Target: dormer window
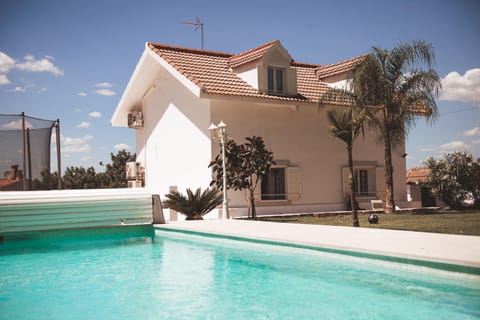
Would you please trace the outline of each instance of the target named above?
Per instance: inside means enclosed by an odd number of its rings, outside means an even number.
[[[285,83],[284,85],[285,77],[285,69],[281,68],[268,67],[267,70],[267,81],[268,91],[269,93],[278,94],[284,94],[285,92]]]

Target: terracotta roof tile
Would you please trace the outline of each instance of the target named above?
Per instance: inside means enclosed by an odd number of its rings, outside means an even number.
[[[328,77],[340,74],[352,70],[353,67],[363,59],[364,59],[365,55],[364,55],[353,58],[333,64],[318,67],[316,70],[318,78],[320,79],[324,79]]]
[[[244,63],[250,62],[260,58],[265,52],[279,41],[275,40],[263,45],[236,55],[226,53],[204,50],[200,50],[154,43],[148,43],[148,47],[154,52],[201,89],[204,94],[247,97],[289,101],[300,101],[312,103],[318,103],[321,96],[331,89],[326,82],[319,80],[318,75],[318,70],[322,70],[320,65],[292,62],[291,66],[297,69],[297,90],[298,94],[295,96],[285,96],[273,95],[262,93],[234,73],[231,69],[232,65],[238,66]],[[342,105],[346,103],[331,102]]]
[[[425,167],[415,167],[410,169],[407,173],[407,184],[425,183],[427,175],[430,173],[430,169]]]
[[[280,41],[274,40],[258,47],[251,49],[236,55],[231,56],[228,60],[230,67],[234,68],[247,63],[260,59],[265,53],[267,51],[272,47]]]

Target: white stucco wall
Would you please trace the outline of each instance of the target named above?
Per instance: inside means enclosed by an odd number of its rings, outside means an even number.
[[[248,103],[242,103],[227,101],[214,101],[212,105],[212,118],[215,123],[222,120],[228,125],[228,131],[231,137],[239,143],[244,143],[244,137],[255,135],[263,137],[266,144],[273,151],[275,160],[288,160],[290,166],[298,166],[301,171],[301,187],[302,193],[300,199],[284,203],[278,203],[281,207],[272,207],[273,202],[260,202],[258,208],[260,212],[302,211],[344,209],[342,168],[348,166],[347,151],[344,143],[334,138],[329,134],[325,108],[319,108],[315,105],[285,106]],[[359,163],[372,163],[376,166],[383,167],[384,159],[382,145],[378,145],[373,135],[357,138],[354,149],[354,160]],[[399,156],[404,153],[404,147],[394,153],[395,174],[395,190],[396,200],[400,202],[406,201],[405,176],[405,160]],[[246,207],[245,193],[229,191],[232,207]],[[213,154],[218,153],[218,147],[214,145]],[[366,199],[364,205],[369,204],[370,199]],[[285,208],[288,203],[291,207]]]
[[[211,175],[208,165],[210,161],[211,150],[210,134],[208,128],[210,124],[210,117],[209,104],[204,100],[200,100],[183,86],[173,77],[165,73],[160,73],[155,86],[143,101],[144,129],[137,129],[137,159],[146,168],[145,177],[145,186],[153,192],[163,196],[168,193],[171,186],[176,186],[183,194],[187,188],[195,189],[199,187],[207,188],[211,179]]]

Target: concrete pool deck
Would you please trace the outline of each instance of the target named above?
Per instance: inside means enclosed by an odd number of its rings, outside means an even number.
[[[178,231],[246,239],[319,248],[370,254],[405,259],[467,267],[480,268],[480,237],[476,236],[457,235],[404,231],[381,229],[344,227],[270,222],[242,220],[201,220],[199,221],[178,221],[154,226],[160,230]]]

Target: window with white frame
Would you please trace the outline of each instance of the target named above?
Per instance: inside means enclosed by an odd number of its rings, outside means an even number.
[[[355,180],[354,189],[357,197],[379,197],[379,192],[383,192],[381,191],[384,190],[384,179],[383,168],[379,167],[366,165],[367,166],[359,166],[354,169],[354,182]],[[350,193],[350,188],[348,183],[349,177],[349,168],[344,166],[343,171],[343,191],[346,195]]]
[[[354,171],[355,179],[355,191],[357,196],[369,196],[369,185],[368,180],[369,182],[369,177],[368,170],[366,169],[358,169]]]
[[[257,200],[267,201],[274,200],[299,200],[301,197],[301,192],[302,180],[301,171],[299,167],[284,165],[277,165],[270,168],[269,172],[261,181],[261,186],[257,190],[255,196]],[[277,163],[282,162],[280,159]]]
[[[281,68],[269,67],[267,69],[267,84],[268,92],[271,93],[278,93],[282,94],[285,93],[285,69]]]
[[[261,187],[261,200],[286,200],[286,190],[285,167],[277,167],[275,168],[271,168],[266,176],[262,178]]]

